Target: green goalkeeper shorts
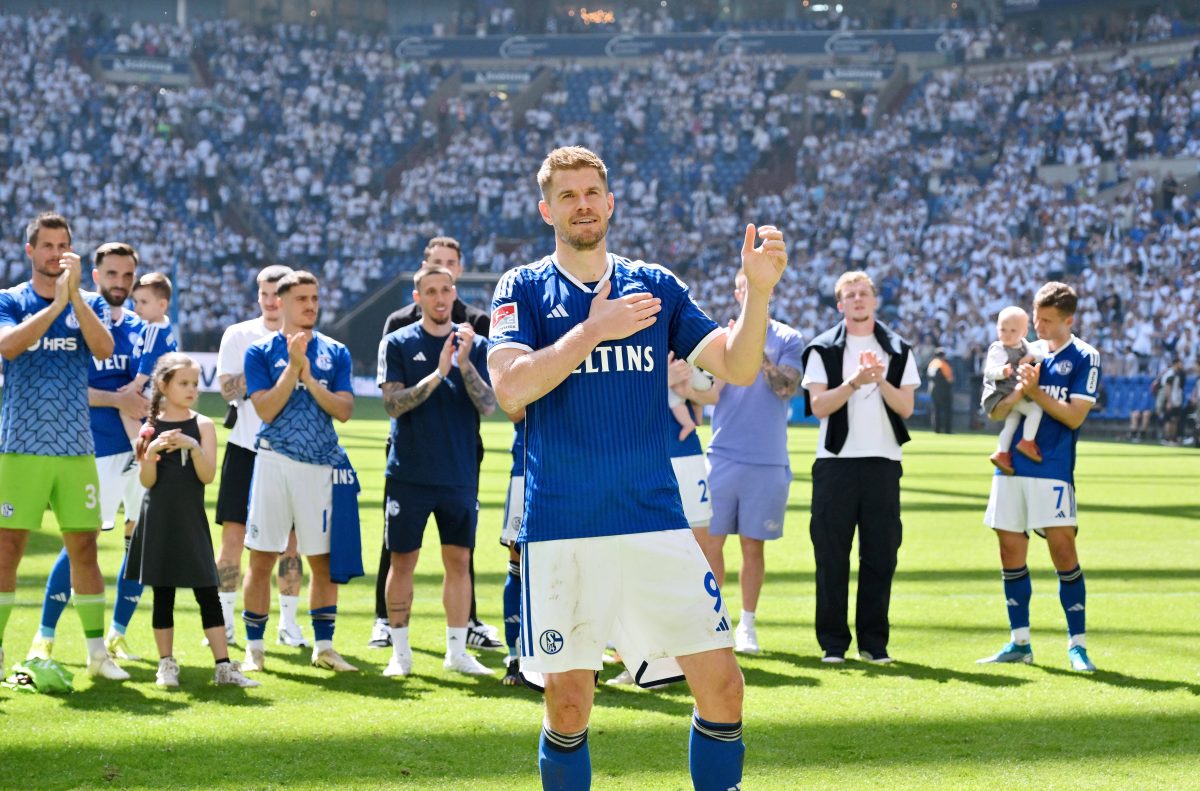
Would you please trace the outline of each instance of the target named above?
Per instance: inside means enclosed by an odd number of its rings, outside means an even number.
[[[52,509],[62,532],[98,530],[101,524],[98,475],[94,456],[46,456],[23,454],[0,454],[0,529],[36,530],[41,528],[44,513],[48,505]]]

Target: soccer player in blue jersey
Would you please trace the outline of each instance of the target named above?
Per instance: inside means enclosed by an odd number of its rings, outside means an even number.
[[[88,369],[88,400],[90,408],[91,430],[95,446],[102,531],[114,529],[118,508],[124,503],[126,549],[139,512],[143,492],[135,468],[131,467],[132,447],[122,424],[122,415],[136,421],[146,416],[148,402],[139,391],[120,390],[133,379],[131,360],[143,323],[134,312],[123,309],[133,286],[138,259],[137,251],[126,243],[112,242],[101,245],[94,253],[92,277],[111,314],[109,329],[114,341],[114,353],[105,360],[93,358]],[[71,582],[69,555],[64,549],[57,558],[46,584],[40,629],[28,654],[29,658],[48,658],[52,652],[57,623],[70,598]],[[123,562],[117,578],[113,617],[105,643],[110,655],[115,659],[138,660],[125,643],[125,632],[140,599],[143,587],[138,581],[125,579]]]
[[[31,530],[40,529],[47,504],[54,510],[71,563],[71,582],[87,645],[89,675],[124,681],[129,676],[110,659],[104,645],[104,583],[97,561],[97,536],[101,522],[94,442],[89,428],[87,374],[91,358],[106,359],[113,353],[113,339],[106,326],[109,320],[108,307],[101,295],[80,291],[81,261],[73,251],[69,223],[59,214],[43,213],[27,226],[25,251],[34,269],[30,281],[0,292],[0,357],[4,358],[5,390],[0,415],[0,668],[3,664],[3,634],[13,607],[18,568]]]
[[[282,329],[250,345],[245,356],[246,391],[263,425],[258,432],[245,542],[251,554],[243,592],[247,645],[244,672],[264,669],[264,635],[268,617],[271,572],[294,527],[298,552],[308,558],[310,570],[310,611],[314,632],[313,665],[345,673],[358,670],[332,648],[339,592],[330,575],[331,527],[334,471],[348,462],[331,421],[348,422],[353,411],[352,362],[346,346],[315,330],[319,309],[318,279],[309,272],[295,271],[280,279],[276,290],[284,308]]]
[[[444,668],[469,675],[489,675],[493,672],[467,653],[471,590],[469,564],[477,527],[479,470],[477,450],[480,416],[492,414],[497,404],[486,375],[486,340],[477,336],[469,323],[455,324],[450,315],[457,296],[452,272],[444,267],[424,267],[415,274],[413,299],[421,307],[421,320],[386,335],[379,344],[378,383],[382,390],[385,409],[392,420],[385,484],[386,524],[385,540],[390,556],[386,595],[393,655],[383,675],[391,677],[410,675],[413,658],[407,634],[413,599],[413,578],[428,520],[432,514],[438,526],[444,571],[443,602],[447,622]]]
[[[538,758],[544,789],[590,788],[591,766],[586,739],[596,673],[610,635],[638,682],[646,686],[685,676],[696,702],[689,753],[694,788],[726,791],[740,785],[744,749],[741,732],[743,680],[735,658],[728,615],[714,577],[687,524],[668,452],[666,391],[668,351],[731,383],[750,384],[761,367],[770,295],[787,264],[783,234],[772,226],[747,227],[741,254],[749,289],[741,314],[731,331],[720,327],[699,309],[682,283],[665,268],[608,254],[604,240],[614,206],[603,161],[587,148],[567,147],[550,152],[538,172],[541,216],[555,231],[555,252],[540,261],[511,270],[499,281],[493,303],[489,368],[500,406],[510,415],[525,410],[525,511],[521,534],[522,624],[521,671],[543,676],[547,707]]]
[[[996,470],[984,521],[998,536],[1004,589],[1011,629],[1011,641],[995,654],[978,661],[982,663],[1032,662],[1029,611],[1032,587],[1026,563],[1030,530],[1045,538],[1059,581],[1059,596],[1068,626],[1068,657],[1071,668],[1085,673],[1096,670],[1087,653],[1085,622],[1086,589],[1076,550],[1077,518],[1073,475],[1079,431],[1099,393],[1101,369],[1098,351],[1073,335],[1072,330],[1078,299],[1073,289],[1064,283],[1050,282],[1041,287],[1034,298],[1034,322],[1038,338],[1046,343],[1047,355],[1039,365],[1021,365],[1019,389],[999,402],[990,417],[1002,421],[1020,398],[1027,397],[1043,409],[1044,415],[1035,438],[1043,459],[1039,464],[1013,452],[1013,476]],[[1013,444],[1023,436],[1018,428]]]
[[[500,538],[500,543],[509,550],[508,571],[503,588],[502,609],[504,625],[504,640],[507,651],[506,670],[501,683],[507,686],[520,685],[519,662],[517,647],[521,623],[521,600],[520,549],[517,540],[523,519],[524,493],[524,410],[507,416],[514,421],[514,435],[511,448],[512,464],[510,471],[510,484],[507,492]]]

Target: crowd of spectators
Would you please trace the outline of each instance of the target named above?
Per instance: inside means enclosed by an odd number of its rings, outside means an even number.
[[[324,277],[326,322],[416,259],[427,237],[448,232],[465,241],[467,269],[495,273],[545,254],[549,233],[537,215],[534,173],[545,151],[562,143],[583,143],[607,158],[618,203],[609,241],[612,250],[669,264],[691,283],[701,303],[722,320],[733,313],[731,281],[740,229],[746,220],[782,224],[793,247],[793,263],[775,307],[779,317],[810,336],[833,320],[832,280],[845,268],[865,267],[880,286],[885,318],[918,343],[923,356],[945,345],[966,381],[992,336],[995,313],[1053,275],[1067,278],[1081,289],[1080,333],[1103,350],[1108,375],[1154,374],[1174,355],[1191,371],[1200,361],[1200,336],[1193,318],[1200,307],[1200,222],[1192,199],[1175,180],[1141,172],[1140,158],[1200,156],[1200,60],[1152,70],[1125,55],[1101,64],[1031,63],[981,78],[954,69],[926,76],[895,111],[877,117],[873,93],[860,102],[786,89],[796,72],[778,59],[667,53],[648,64],[607,68],[564,65],[554,86],[520,116],[497,94],[453,94],[429,104],[447,72],[397,60],[388,38],[293,25],[256,30],[237,21],[199,22],[187,30],[47,14],[0,17],[0,41],[10,55],[0,69],[0,208],[7,227],[18,228],[33,205],[53,206],[73,219],[78,250],[118,237],[139,247],[145,265],[176,277],[183,336],[202,343],[252,310],[251,273],[270,259],[306,267]],[[189,55],[210,76],[204,85],[178,91],[103,83],[90,76],[78,54],[109,51]],[[23,279],[27,263],[16,244],[0,250],[0,277],[6,285]],[[782,185],[758,164],[794,153],[794,178]],[[1038,174],[1045,165],[1069,166],[1067,177],[1049,181]],[[1162,35],[1165,22],[1146,22],[1138,35]],[[45,105],[79,108],[68,115],[43,112]]]

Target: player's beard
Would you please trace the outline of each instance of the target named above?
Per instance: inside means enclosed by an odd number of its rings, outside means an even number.
[[[573,227],[569,223],[564,227],[559,229],[559,236],[562,241],[577,251],[589,251],[597,248],[606,236],[608,225],[607,221],[602,217],[597,216],[595,225]]]
[[[109,306],[116,307],[123,307],[128,297],[127,292],[124,296],[118,297],[114,296],[114,290],[101,288],[100,293]]]

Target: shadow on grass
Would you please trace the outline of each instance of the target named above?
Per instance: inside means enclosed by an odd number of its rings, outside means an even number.
[[[288,728],[253,734],[253,760],[229,760],[247,750],[247,734],[230,731],[217,737],[162,733],[158,742],[144,738],[86,748],[47,739],[32,751],[26,745],[0,744],[0,785],[50,789],[102,786],[104,777],[118,775],[122,786],[163,787],[167,767],[172,788],[315,786],[323,782],[380,789],[405,784],[428,789],[449,781],[475,780],[526,787],[536,785],[536,720],[498,728],[468,722],[456,729],[429,733],[417,722],[398,717],[374,722],[371,734],[331,731],[303,744],[303,760],[297,760],[297,734]],[[748,719],[746,776],[749,783],[760,766],[801,776],[805,772],[847,768],[848,764],[890,771],[948,771],[952,763],[998,772],[1011,771],[1014,754],[1026,765],[1057,764],[1068,754],[1077,763],[1129,759],[1145,769],[1146,761],[1168,763],[1192,755],[1195,721],[1191,715],[1148,712],[1138,714],[983,716],[970,719],[897,717],[883,721],[868,719],[799,721],[782,726],[757,727]],[[677,722],[645,721],[614,726],[600,710],[593,719],[593,760],[599,776],[620,776],[627,773],[669,773],[681,787],[687,780],[686,705]],[[639,706],[653,696],[637,695]]]
[[[1099,670],[1093,673],[1082,673],[1057,667],[1039,666],[1042,671],[1050,675],[1071,677],[1079,679],[1081,683],[1098,683],[1125,689],[1134,689],[1149,692],[1166,692],[1185,691],[1194,696],[1200,696],[1200,684],[1163,679],[1158,679],[1134,676],[1114,671]]]
[[[797,666],[833,673],[859,672],[874,675],[908,678],[917,681],[930,681],[938,683],[958,682],[991,688],[1018,687],[1033,683],[1028,679],[1006,676],[993,675],[981,672],[965,672],[942,667],[934,667],[900,659],[890,665],[878,665],[848,658],[844,664],[825,664],[818,656],[791,654],[775,651],[772,656],[778,658],[786,658]]]

